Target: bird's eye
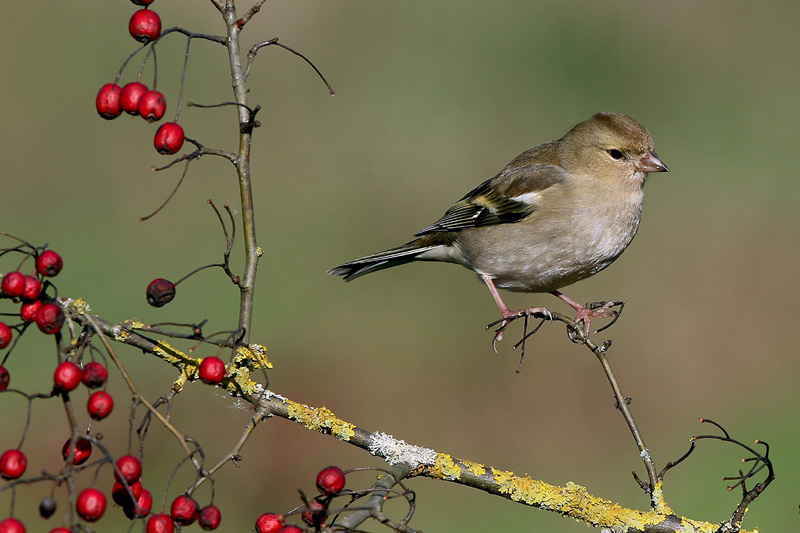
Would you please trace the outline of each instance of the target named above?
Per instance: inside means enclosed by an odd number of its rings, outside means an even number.
[[[607,152],[614,160],[618,160],[622,158],[623,154],[620,150],[616,149],[608,149]]]

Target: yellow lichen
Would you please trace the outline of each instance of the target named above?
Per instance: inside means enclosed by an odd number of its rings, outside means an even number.
[[[355,426],[338,418],[333,412],[324,407],[316,408],[290,401],[286,401],[290,418],[298,422],[310,430],[330,433],[341,440],[347,441],[355,435]]]

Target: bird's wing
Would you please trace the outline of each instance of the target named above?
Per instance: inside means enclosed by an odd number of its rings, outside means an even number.
[[[562,183],[567,175],[563,168],[551,164],[535,163],[517,164],[513,162],[495,177],[486,181],[468,193],[445,213],[438,221],[418,232],[416,237],[437,232],[452,232],[466,229],[520,221],[536,210],[538,198],[544,190]]]

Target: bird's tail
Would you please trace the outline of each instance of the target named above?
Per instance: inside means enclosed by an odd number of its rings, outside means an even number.
[[[366,274],[415,261],[419,255],[438,246],[438,245],[421,246],[416,240],[405,245],[380,252],[354,260],[327,270],[328,275],[343,276],[345,281],[350,281]]]

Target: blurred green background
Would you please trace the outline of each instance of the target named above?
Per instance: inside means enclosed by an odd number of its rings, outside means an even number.
[[[253,339],[265,344],[276,367],[270,374],[272,390],[313,406],[325,405],[347,420],[413,443],[557,484],[574,481],[598,496],[644,510],[648,503],[629,473],[644,470],[599,366],[589,352],[568,341],[560,325],[544,326],[532,341],[520,375],[512,328],[495,355],[483,327],[498,314],[487,290],[462,268],[418,263],[346,284],[323,274],[328,267],[403,242],[524,149],[555,138],[596,111],[613,110],[631,115],[647,126],[672,173],[651,176],[640,236],[613,268],[566,290],[576,300],[627,299],[624,319],[599,337],[613,339],[612,361],[658,467],[684,453],[692,435],[711,431],[697,417],[713,418],[746,443],[760,438],[771,443],[778,479],[751,507],[744,526],[765,531],[797,530],[800,464],[796,343],[800,223],[797,178],[800,10],[798,2],[423,2],[271,1],[244,31],[244,46],[276,36],[313,59],[337,91],[333,99],[306,63],[282,49],[261,49],[249,80],[251,103],[263,106],[252,152],[259,241],[266,252],[260,264]],[[155,174],[149,167],[170,161],[151,147],[156,126],[126,115],[108,123],[94,113],[95,94],[136,46],[126,31],[133,5],[125,1],[58,2],[33,0],[4,6],[0,111],[4,125],[0,145],[2,229],[61,252],[66,267],[57,280],[60,295],[86,298],[93,311],[114,322],[133,316],[148,322],[209,320],[208,332],[232,328],[236,323],[238,294],[220,272],[206,270],[179,287],[175,302],[157,311],[146,306],[143,289],[155,276],[176,279],[197,266],[220,260],[225,242],[207,199],[237,205],[236,177],[229,163],[209,157],[192,164],[182,189],[162,213],[146,223],[138,220],[161,203],[180,177],[179,167]],[[382,462],[345,444],[277,419],[263,423],[245,447],[240,468],[228,467],[218,474],[215,501],[224,513],[222,531],[249,531],[258,513],[287,511],[299,503],[297,488],[312,493],[315,473],[323,466],[382,466]],[[420,479],[408,483],[418,493],[413,527],[427,531],[584,531],[586,526],[462,487]],[[665,497],[679,514],[714,522],[727,519],[740,499],[720,478],[740,469],[741,450],[708,441],[666,478]],[[175,400],[172,419],[216,460],[234,444],[252,413],[217,391],[195,383]],[[208,104],[232,99],[223,47],[193,41],[184,98]],[[36,402],[26,444],[31,473],[59,469],[60,449],[68,430],[59,401]],[[55,355],[49,340],[33,333],[25,337],[8,362],[15,388],[49,391]],[[180,118],[189,136],[213,148],[236,149],[236,118],[231,109],[184,108]],[[146,442],[144,483],[157,497],[180,454],[176,442],[154,427]],[[218,34],[222,25],[210,2],[155,2],[165,25]],[[126,365],[151,398],[166,392],[176,376],[170,367],[132,350],[120,349]],[[174,112],[186,39],[175,34],[158,46],[159,85]],[[116,455],[127,452],[127,393],[115,374],[110,387],[119,402],[111,419],[96,426]],[[2,395],[0,449],[15,447],[24,421],[24,402]],[[50,488],[39,485],[19,489],[15,510],[36,532],[55,527],[60,512],[47,525],[36,515],[36,503]],[[509,305],[564,307],[549,295],[511,295]],[[98,531],[122,530],[126,525],[117,509],[96,525]],[[170,500],[193,479],[185,465],[168,493]],[[0,515],[7,515],[11,491],[0,493]],[[367,486],[371,476],[349,479],[351,487]],[[211,496],[207,485],[196,496],[203,506]],[[99,486],[110,486],[110,471],[102,470]],[[130,65],[121,82],[133,80],[137,65]],[[72,394],[80,413],[86,392]],[[63,512],[64,488],[56,492]],[[143,81],[153,83],[149,65]]]

